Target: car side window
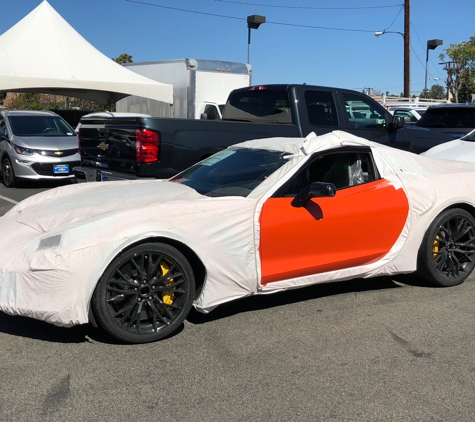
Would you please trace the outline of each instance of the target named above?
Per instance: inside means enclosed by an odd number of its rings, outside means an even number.
[[[370,101],[366,98],[362,96],[351,94],[343,94],[343,99],[349,122],[351,127],[357,129],[387,130],[386,117],[384,113]]]
[[[336,153],[320,154],[294,176],[283,196],[295,196],[305,187],[309,184],[315,182],[322,182],[333,183],[337,189],[342,189],[351,187],[374,181],[378,178],[369,152],[334,152]]]
[[[309,90],[305,92],[305,99],[309,123],[310,125],[323,126],[331,126],[338,127],[338,121],[334,99],[332,92],[322,91],[311,91]]]

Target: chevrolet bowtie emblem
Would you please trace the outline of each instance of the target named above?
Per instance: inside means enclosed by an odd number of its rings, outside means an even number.
[[[54,154],[56,156],[62,156],[63,154],[63,152],[61,151],[55,151]]]
[[[101,149],[102,151],[106,151],[108,148],[109,147],[108,144],[107,144],[103,142],[101,142],[98,146],[97,144],[97,148]]]

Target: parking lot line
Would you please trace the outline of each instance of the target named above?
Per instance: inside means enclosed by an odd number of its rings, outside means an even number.
[[[14,204],[18,204],[18,202],[11,199],[7,197],[5,197],[1,195],[0,194],[0,199],[2,199],[6,201]]]

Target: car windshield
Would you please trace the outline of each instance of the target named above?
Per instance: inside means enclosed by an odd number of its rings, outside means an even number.
[[[70,136],[74,136],[75,132],[61,117],[50,115],[20,115],[16,116],[9,116],[9,120],[13,134],[17,136],[28,137],[47,137]]]
[[[240,196],[245,197],[275,171],[287,162],[290,155],[281,151],[275,151],[241,148],[230,148],[216,154],[193,166],[169,180],[194,188],[198,193],[212,197],[227,196]]]
[[[451,108],[447,107],[439,107],[437,108],[429,108],[417,123],[417,126],[432,128],[475,128],[475,107],[455,107]]]

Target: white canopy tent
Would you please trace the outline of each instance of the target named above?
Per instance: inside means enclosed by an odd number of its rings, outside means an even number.
[[[0,36],[0,91],[21,92],[36,92],[70,96],[91,100],[106,104],[115,102],[130,95],[139,96],[173,104],[173,86],[157,82],[122,67],[96,49],[65,21],[48,2],[44,0],[41,4],[15,25]]]

